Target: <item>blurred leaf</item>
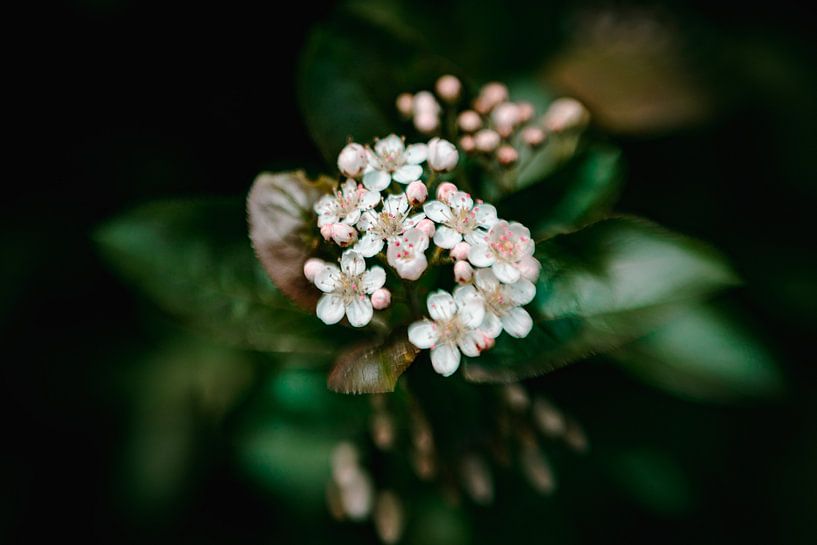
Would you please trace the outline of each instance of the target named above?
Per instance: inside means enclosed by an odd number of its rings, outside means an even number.
[[[695,495],[687,477],[677,462],[665,453],[654,449],[635,449],[613,454],[609,459],[609,470],[613,479],[617,481],[622,489],[645,508],[663,515],[682,515],[690,510],[695,502]]]
[[[310,313],[315,309],[320,293],[303,275],[303,264],[311,256],[309,240],[310,233],[314,228],[313,205],[320,195],[317,185],[308,181],[303,172],[261,173],[256,178],[247,199],[247,213],[251,241],[257,257],[278,289]]]
[[[538,246],[538,256],[543,260],[543,270],[537,286],[537,296],[529,309],[536,323],[528,337],[520,340],[502,335],[493,349],[466,363],[465,375],[468,380],[483,382],[508,382],[548,372],[582,358],[614,349],[647,333],[673,316],[680,303],[702,297],[720,288],[736,283],[737,279],[722,257],[702,244],[669,232],[644,220],[620,217],[601,221],[573,234],[560,235]]]
[[[684,398],[708,401],[726,401],[744,397],[767,397],[779,394],[782,388],[782,379],[772,358],[757,340],[755,335],[713,308],[700,304],[686,307],[672,319],[644,337],[610,354],[636,376],[648,383]]]
[[[104,256],[123,277],[139,287],[160,306],[200,333],[241,347],[280,352],[297,352],[325,356],[334,350],[326,341],[326,328],[312,315],[298,309],[276,290],[259,266],[246,239],[245,213],[239,200],[215,199],[211,200],[178,200],[157,202],[140,207],[105,224],[96,233],[95,237]]]
[[[419,350],[408,341],[406,329],[402,328],[392,333],[388,340],[376,344],[364,343],[351,348],[339,357],[327,381],[329,389],[341,393],[379,393],[392,392],[400,375],[412,364]]]

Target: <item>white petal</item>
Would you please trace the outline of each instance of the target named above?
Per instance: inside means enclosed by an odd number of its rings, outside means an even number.
[[[361,216],[361,209],[354,209],[343,219],[343,223],[354,226],[359,220]]]
[[[344,197],[347,198],[351,197],[357,190],[357,182],[351,178],[347,178],[345,182],[341,186],[341,191]]]
[[[513,337],[520,338],[526,337],[531,331],[533,324],[532,318],[527,311],[519,307],[512,309],[501,318],[501,320],[504,330]]]
[[[335,264],[327,264],[325,268],[316,275],[314,283],[321,291],[328,293],[334,291],[337,286],[340,275],[340,270]]]
[[[476,243],[478,244],[473,244],[469,252],[468,259],[474,266],[481,267],[488,267],[494,264],[495,260],[495,256],[488,245]]]
[[[425,213],[428,218],[437,223],[444,223],[450,220],[452,216],[450,208],[445,204],[437,200],[433,200],[426,203],[423,208]]]
[[[473,209],[475,213],[475,218],[478,224],[483,227],[488,228],[492,226],[498,221],[496,208],[489,204],[483,203],[475,206]]]
[[[384,202],[383,207],[383,211],[395,217],[400,216],[408,210],[408,201],[407,196],[403,193],[400,194],[388,196]]]
[[[482,323],[479,327],[479,330],[483,332],[487,337],[496,338],[502,332],[503,326],[499,318],[494,314],[490,312],[486,312]]]
[[[480,346],[482,339],[482,333],[477,330],[474,330],[466,333],[459,338],[457,343],[462,353],[467,356],[471,357],[475,357],[479,356],[481,351]]]
[[[477,227],[470,232],[464,235],[464,239],[472,246],[482,244],[487,244],[488,232],[484,228]]]
[[[391,153],[395,154],[404,152],[405,148],[403,141],[400,137],[394,134],[391,134],[386,137],[378,141],[375,145],[375,152],[379,155],[383,155]]]
[[[432,319],[437,320],[447,320],[453,317],[457,311],[457,306],[452,296],[448,293],[442,290],[438,290],[428,296],[427,303],[428,312]]]
[[[419,180],[423,173],[423,169],[420,165],[412,164],[405,164],[396,171],[394,172],[393,177],[395,181],[405,184],[407,184],[413,181]]]
[[[461,191],[457,191],[449,197],[448,202],[452,209],[463,209],[470,210],[473,205],[473,200],[470,195],[466,193]]]
[[[491,292],[499,286],[499,282],[491,269],[478,269],[475,274],[475,283],[480,290],[484,292]]]
[[[476,298],[482,298],[476,291],[474,287],[470,285],[456,287],[453,293],[454,299],[458,306],[462,306],[466,303],[471,299]]]
[[[460,307],[458,313],[461,322],[468,328],[477,328],[483,322],[485,311],[483,301],[479,298],[471,298]]]
[[[383,268],[378,266],[374,266],[365,273],[362,277],[362,287],[366,293],[370,294],[384,285],[386,278],[386,274]]]
[[[403,223],[404,229],[408,230],[408,229],[416,227],[419,222],[425,218],[425,213],[418,213],[406,219]]]
[[[406,231],[403,236],[403,242],[408,244],[411,249],[415,252],[425,252],[429,245],[428,237],[422,230],[412,228]]]
[[[361,210],[367,210],[372,208],[379,204],[381,199],[381,194],[377,191],[365,191],[361,196],[359,202],[358,200],[358,205]]]
[[[336,223],[338,223],[340,218],[332,211],[324,213],[318,216],[318,221],[317,223],[318,227],[322,227],[325,225],[330,225]]]
[[[414,144],[407,146],[404,156],[407,162],[411,164],[419,164],[426,160],[428,152],[427,144],[418,143],[420,144]]]
[[[363,184],[368,190],[375,191],[381,191],[389,186],[391,181],[391,177],[388,172],[380,170],[372,170],[363,175]]]
[[[369,297],[361,296],[346,307],[346,315],[350,323],[354,327],[362,327],[366,325],[371,321],[373,314],[373,308]]]
[[[536,290],[535,285],[525,278],[521,278],[512,284],[507,284],[505,289],[511,299],[515,305],[525,305],[531,302],[535,296]]]
[[[457,370],[461,358],[459,349],[453,344],[446,343],[442,345],[437,346],[431,350],[431,359],[434,370],[438,373],[446,377],[451,375]]]
[[[357,225],[357,228],[362,231],[366,231],[377,221],[378,215],[374,210],[368,210],[363,213]]]
[[[505,262],[497,262],[493,264],[492,269],[497,278],[502,282],[507,284],[516,282],[521,276],[519,270],[512,264]]]
[[[315,204],[313,208],[317,214],[322,214],[328,211],[332,208],[334,208],[335,202],[335,197],[331,195],[323,195]]]
[[[348,275],[357,275],[362,274],[366,267],[364,258],[360,253],[354,250],[345,250],[341,257],[341,270]]]
[[[318,318],[328,325],[334,324],[338,322],[344,317],[345,309],[342,298],[336,295],[330,293],[326,293],[320,298],[317,305],[316,311]]]
[[[354,250],[358,252],[365,257],[372,257],[382,250],[384,243],[382,239],[375,235],[366,233],[354,246]]]
[[[436,229],[433,239],[436,245],[445,249],[451,249],[462,240],[462,235],[456,231],[446,226],[442,225]]]
[[[416,254],[415,258],[410,260],[400,259],[393,264],[399,276],[404,279],[413,281],[419,279],[428,266],[427,259],[424,254]]]
[[[425,349],[432,347],[437,341],[439,337],[436,326],[433,321],[423,320],[411,324],[408,329],[408,338],[411,343],[418,348]]]

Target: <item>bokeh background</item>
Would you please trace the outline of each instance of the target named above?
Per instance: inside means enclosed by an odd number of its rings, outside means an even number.
[[[270,362],[258,355],[230,352],[185,330],[106,267],[91,236],[102,222],[138,204],[174,196],[244,196],[257,172],[304,166],[317,173],[323,165],[296,103],[297,63],[312,28],[335,18],[339,8],[331,2],[207,5],[170,2],[83,0],[43,11],[38,30],[44,55],[33,71],[39,112],[30,128],[51,145],[3,199],[0,301],[4,354],[4,435],[0,527],[3,542],[35,543],[57,534],[103,543],[377,542],[371,527],[335,523],[307,490],[270,491],[261,476],[237,464],[238,417],[265,387],[276,400],[267,411],[290,410],[293,428],[312,417],[310,394],[337,409],[345,403],[325,394],[313,375],[289,377],[304,398],[286,399],[287,383],[269,382]],[[712,242],[730,258],[746,283],[721,301],[755,330],[777,362],[787,387],[777,399],[736,403],[692,400],[647,386],[600,360],[581,363],[532,382],[583,422],[593,445],[587,456],[563,455],[555,460],[560,490],[544,498],[512,482],[498,488],[495,506],[457,510],[419,498],[415,514],[422,531],[406,538],[415,543],[660,541],[666,543],[817,543],[817,371],[813,356],[817,302],[815,234],[817,82],[813,28],[805,6],[789,0],[752,5],[703,2],[488,2],[413,3],[396,19],[378,3],[355,2],[344,8],[386,28],[420,19],[438,40],[422,36],[432,50],[454,57],[477,78],[500,80],[527,73],[586,102],[600,131],[623,150],[628,177],[618,210],[646,216],[675,230]]]

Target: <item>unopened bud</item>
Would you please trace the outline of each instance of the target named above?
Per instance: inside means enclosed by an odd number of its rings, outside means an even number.
[[[465,135],[460,139],[459,143],[461,147],[465,153],[472,153],[475,149],[475,141],[473,136],[469,135]]]
[[[516,103],[520,123],[525,123],[529,121],[534,117],[535,113],[535,109],[533,105],[529,102],[525,101],[521,101]]]
[[[546,134],[541,128],[537,127],[526,127],[522,132],[522,138],[526,145],[533,148],[539,147],[546,139]]]
[[[342,486],[347,482],[351,481],[352,475],[357,469],[358,461],[358,452],[355,446],[345,441],[338,444],[333,450],[331,456],[331,462],[333,478],[338,485]]]
[[[586,452],[589,446],[587,437],[582,427],[576,421],[571,419],[567,423],[567,427],[564,439],[568,446],[579,452]]]
[[[310,258],[305,261],[303,269],[304,275],[310,282],[314,282],[314,278],[322,271],[326,264],[323,260],[316,258]]]
[[[518,107],[515,103],[509,102],[505,102],[499,105],[491,112],[491,118],[499,133],[507,131],[512,132],[513,128],[519,123],[519,114]]]
[[[473,269],[468,261],[457,261],[454,266],[454,276],[457,283],[461,284],[465,284],[471,281],[473,274]]]
[[[430,168],[438,172],[447,172],[453,170],[457,164],[459,156],[457,149],[451,142],[440,138],[432,138],[428,144],[428,154],[427,161]]]
[[[373,308],[377,310],[382,310],[390,306],[391,300],[391,295],[389,290],[385,288],[378,288],[371,296],[371,300]]]
[[[419,91],[413,98],[413,112],[415,115],[425,113],[433,114],[436,117],[440,111],[440,106],[432,94],[427,91]]]
[[[422,181],[414,181],[407,186],[406,195],[411,205],[414,206],[424,203],[428,195],[428,189]]]
[[[494,338],[487,335],[483,334],[483,337],[481,341],[478,345],[478,349],[482,352],[483,351],[488,350],[494,347],[496,342]]]
[[[458,243],[451,249],[450,254],[453,259],[460,261],[468,259],[468,255],[471,248],[470,244],[464,241]]]
[[[525,256],[517,263],[517,267],[523,277],[532,282],[536,282],[540,274],[541,268],[540,262],[531,256]]]
[[[337,165],[341,173],[348,177],[354,178],[362,174],[368,163],[367,153],[365,149],[362,145],[355,143],[350,143],[343,148],[338,156]]]
[[[461,474],[465,490],[474,502],[480,505],[487,505],[492,502],[494,495],[494,490],[493,481],[490,469],[487,463],[479,456],[475,454],[467,454],[462,461],[461,470]]]
[[[551,132],[563,132],[573,130],[581,130],[589,123],[590,115],[587,109],[578,101],[572,98],[561,98],[554,101],[549,107],[543,118],[544,127]]]
[[[413,112],[414,96],[410,93],[402,93],[397,97],[396,102],[396,106],[399,112],[403,117],[408,118],[412,116]]]
[[[421,231],[430,239],[435,235],[436,229],[434,222],[426,218],[422,220],[417,224],[416,228]]]
[[[393,446],[395,435],[395,426],[392,418],[387,412],[378,412],[372,417],[371,426],[372,440],[377,447],[382,450],[388,450]]]
[[[485,153],[491,153],[500,145],[500,137],[498,133],[490,129],[483,129],[476,133],[474,137],[476,150]]]
[[[375,507],[374,516],[374,521],[376,530],[379,537],[385,544],[390,545],[398,542],[402,536],[405,525],[405,519],[403,507],[397,495],[390,491],[383,491],[378,496]]]
[[[447,182],[443,182],[438,188],[436,194],[437,200],[447,203],[450,196],[458,191],[458,188],[453,183]]]
[[[357,231],[354,227],[341,223],[336,223],[334,224],[327,224],[321,227],[320,231],[325,240],[329,240],[330,238],[338,245],[342,247],[346,247],[356,242],[358,237]]]
[[[513,147],[509,145],[503,145],[497,150],[496,155],[498,162],[503,166],[510,166],[514,164],[518,159],[518,154],[517,150]]]
[[[341,504],[342,504],[345,512],[351,520],[359,521],[365,519],[371,512],[373,501],[373,485],[370,477],[362,468],[356,468],[349,481],[343,484],[339,484]]]
[[[453,104],[459,99],[462,86],[459,79],[452,75],[444,75],[437,80],[435,88],[438,96],[448,103]]]
[[[492,82],[485,85],[481,90],[479,98],[483,101],[485,106],[489,111],[501,103],[508,99],[508,89],[504,84],[497,82]]]
[[[439,120],[436,113],[429,112],[422,112],[414,114],[413,122],[416,129],[423,134],[431,134],[435,132],[439,126]]]
[[[479,114],[472,110],[466,110],[459,114],[458,119],[458,125],[462,131],[469,133],[475,132],[482,127],[482,120]]]
[[[522,412],[526,410],[531,402],[525,389],[521,385],[513,383],[514,384],[507,384],[504,388],[503,394],[506,402],[510,408],[517,412]]]
[[[555,488],[555,479],[551,468],[544,454],[539,447],[532,442],[527,444],[523,445],[520,455],[520,460],[523,472],[534,489],[541,494],[550,494]]]
[[[533,415],[534,421],[541,432],[546,436],[552,438],[560,436],[566,431],[566,424],[563,416],[557,409],[543,398],[537,398],[533,405]]]

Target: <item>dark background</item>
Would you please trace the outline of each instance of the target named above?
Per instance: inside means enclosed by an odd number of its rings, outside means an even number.
[[[181,542],[202,543],[257,543],[295,536],[297,528],[263,495],[233,474],[218,436],[205,439],[206,457],[184,500],[160,513],[134,511],[114,478],[126,430],[126,405],[117,386],[131,354],[157,341],[143,315],[163,321],[102,265],[89,236],[100,222],[133,205],[166,196],[244,194],[259,170],[320,163],[297,108],[294,82],[297,59],[310,27],[330,15],[332,3],[186,5],[182,3],[87,0],[62,4],[38,15],[37,65],[26,67],[34,101],[27,130],[38,147],[23,177],[11,182],[12,192],[4,198],[2,275],[0,309],[4,342],[4,435],[0,529],[4,542],[33,543],[57,534],[103,543]],[[638,385],[609,368],[574,366],[553,376],[555,388],[564,387],[564,402],[601,434],[623,442],[653,440],[677,449],[695,484],[699,504],[681,516],[656,515],[602,487],[580,486],[589,477],[568,473],[557,499],[585,517],[577,533],[583,542],[613,541],[814,543],[817,508],[817,395],[817,368],[813,364],[815,288],[814,205],[817,192],[813,148],[814,99],[812,23],[799,2],[777,2],[735,7],[698,2],[661,4],[683,24],[725,34],[747,33],[794,65],[779,87],[747,89],[723,114],[693,126],[651,135],[613,134],[629,165],[628,183],[619,208],[715,243],[732,259],[748,284],[732,296],[778,357],[789,387],[784,400],[746,407],[708,406],[680,401]],[[701,456],[707,445],[673,444],[673,426],[701,427],[701,440],[719,443],[717,455]],[[720,74],[726,86],[743,85],[737,72]],[[600,401],[613,389],[620,406],[606,408]],[[638,425],[619,429],[621,418],[642,418]]]

